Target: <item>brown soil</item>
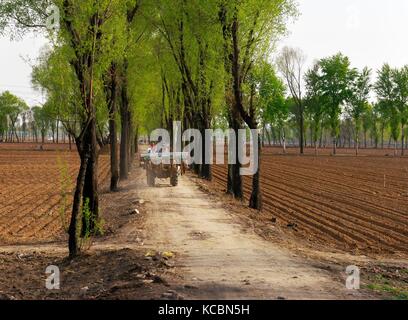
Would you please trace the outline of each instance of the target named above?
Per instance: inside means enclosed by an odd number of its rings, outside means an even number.
[[[47,252],[9,253],[0,253],[0,300],[30,299],[40,300],[49,299],[144,299],[161,298],[162,294],[168,291],[167,285],[157,273],[165,273],[167,268],[160,260],[146,260],[142,252],[128,249],[95,251],[72,261],[66,259],[64,253],[51,253],[47,248]],[[61,290],[46,290],[45,281],[48,275],[45,274],[46,266],[55,265],[61,269]]]
[[[79,164],[78,156],[75,150],[70,152],[67,145],[58,145],[46,144],[43,151],[38,150],[38,145],[32,144],[0,144],[0,243],[11,244],[37,243],[55,241],[64,237],[62,215],[66,221],[69,213],[72,201],[72,192]],[[103,184],[109,176],[109,156],[103,153],[100,157],[99,170],[99,179]],[[66,178],[60,173],[66,168],[68,181],[67,188],[62,187]],[[62,193],[66,195],[66,204],[63,206]]]
[[[298,235],[301,239],[350,252],[366,254],[375,253],[385,254],[389,253],[404,254],[408,253],[408,158],[379,156],[386,151],[363,150],[360,157],[350,156],[350,150],[339,150],[345,153],[335,157],[329,156],[299,156],[295,154],[281,155],[280,149],[266,148],[263,155],[262,172],[262,182],[264,207],[260,217],[268,224],[276,220],[278,225],[283,227]],[[214,182],[225,191],[226,181],[226,166],[214,166]],[[248,177],[244,186],[246,201],[248,200],[252,182]],[[327,153],[326,149],[321,153]]]
[[[271,202],[262,214],[252,211],[223,194],[221,185],[205,183],[190,176],[181,177],[179,187],[171,188],[168,181],[158,181],[156,188],[147,188],[143,170],[136,168],[128,181],[121,184],[121,190],[116,193],[101,192],[101,205],[106,231],[105,236],[95,240],[87,255],[72,261],[66,260],[67,250],[58,213],[53,216],[54,229],[49,230],[49,237],[41,232],[31,233],[24,231],[44,225],[43,220],[30,218],[34,212],[48,203],[47,193],[38,193],[44,200],[19,219],[21,227],[20,237],[6,232],[0,239],[0,299],[177,299],[201,298],[206,299],[373,299],[390,296],[375,294],[365,288],[359,291],[345,290],[345,267],[354,263],[362,267],[363,284],[371,284],[376,273],[385,270],[391,274],[402,274],[399,283],[406,283],[408,274],[405,253],[392,254],[390,248],[381,247],[375,258],[341,252],[341,241],[335,242],[327,230],[343,224],[340,214],[334,209],[328,214],[319,216],[323,229],[313,228],[311,223],[302,224],[302,220],[292,220],[300,215],[295,209],[299,206],[299,212],[315,212],[314,206],[301,201],[289,198],[301,194],[305,199],[316,186],[300,193],[299,188],[304,180],[312,184],[314,177],[307,176],[307,168],[315,163],[314,172],[321,165],[321,185],[333,192],[340,190],[344,193],[342,202],[347,200],[345,185],[336,190],[330,182],[339,172],[338,166],[347,173],[344,184],[349,183],[358,196],[370,190],[365,184],[375,181],[375,163],[359,163],[359,158],[350,166],[336,158],[323,157],[316,159],[312,157],[281,156],[270,154],[273,161],[264,166],[273,170],[265,172],[272,182],[280,178],[282,184],[274,189],[288,203],[289,213],[278,215],[280,208]],[[47,189],[47,178],[41,176],[49,174],[48,179],[54,183],[58,174],[58,167],[47,170],[30,171],[47,161],[50,167],[55,166],[56,151],[37,152],[20,150],[2,152],[0,147],[0,168],[31,175],[30,184],[40,180]],[[45,268],[51,264],[59,266],[62,273],[61,291],[56,292],[45,290]],[[394,198],[396,190],[405,182],[398,179],[399,165],[391,166],[383,158],[379,158],[395,180],[391,180],[389,190],[383,191],[374,182],[373,189],[386,199],[382,192],[387,192]],[[328,192],[315,199],[322,208],[330,208],[329,203],[337,201]],[[357,219],[364,236],[371,225],[362,223],[363,219]],[[274,176],[279,168],[292,180]],[[395,243],[387,239],[378,244],[385,244],[395,250]],[[282,191],[291,180],[295,192]],[[222,181],[222,170],[215,169],[216,181]],[[284,220],[287,214],[295,225],[289,228]],[[0,217],[3,229],[9,223],[2,213]],[[20,181],[20,190],[29,188],[28,181]],[[368,207],[377,206],[379,202],[364,200]],[[25,159],[27,154],[39,156],[33,162]],[[290,163],[303,171],[290,172]],[[12,208],[25,205],[14,199]],[[69,154],[74,167],[77,160],[75,154]],[[1,178],[13,187],[13,178]],[[337,217],[339,224],[330,223],[333,216]],[[12,167],[16,163],[24,163],[25,167]],[[396,206],[387,210],[395,215]],[[360,170],[367,170],[364,176],[359,176]],[[396,219],[390,219],[382,224],[391,223]],[[36,239],[43,234],[43,242]],[[399,159],[406,167],[405,159]],[[384,258],[382,252],[391,255]],[[373,228],[381,227],[373,223]],[[383,269],[378,269],[380,261]],[[340,228],[339,235],[345,232]]]

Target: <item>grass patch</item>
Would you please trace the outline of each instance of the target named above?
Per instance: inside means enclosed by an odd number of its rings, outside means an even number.
[[[374,281],[366,286],[366,287],[371,290],[380,293],[385,293],[389,295],[394,299],[399,300],[408,300],[408,288],[405,286],[401,287],[402,284],[398,282],[392,281],[393,280],[387,278],[382,275],[376,275],[372,281]]]

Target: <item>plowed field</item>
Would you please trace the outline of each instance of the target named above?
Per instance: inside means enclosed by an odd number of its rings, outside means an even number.
[[[39,151],[36,145],[1,144],[0,149],[0,244],[26,243],[52,241],[61,236],[63,230],[61,216],[62,200],[62,192],[67,194],[66,203],[67,213],[69,213],[72,199],[71,193],[77,173],[79,162],[76,151],[70,152],[66,146],[46,145],[44,151]],[[104,182],[109,176],[109,157],[101,154],[99,165],[99,179]],[[68,179],[72,181],[70,188],[63,187],[64,176],[60,173],[64,171],[68,172]]]
[[[291,149],[288,155],[281,155],[279,149],[269,148],[264,150],[262,165],[262,185],[264,198],[264,207],[261,217],[268,223],[272,223],[274,217],[278,223],[289,229],[306,241],[312,241],[347,250],[359,249],[364,254],[364,250],[377,253],[408,252],[408,158],[384,156],[387,152],[370,150],[362,151],[359,157],[352,156],[353,151],[349,150],[336,157],[328,156],[328,152],[322,152],[323,155],[317,157],[309,155],[303,157],[295,155],[295,151]],[[213,173],[215,183],[225,188],[226,182],[226,166],[214,166]],[[245,198],[248,200],[252,182],[250,178],[244,178]]]

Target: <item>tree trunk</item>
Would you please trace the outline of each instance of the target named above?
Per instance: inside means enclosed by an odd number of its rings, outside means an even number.
[[[129,117],[127,97],[127,93],[122,89],[122,93],[121,116],[121,132],[120,155],[120,180],[124,180],[128,179],[129,168],[128,167],[129,162],[128,157],[128,144],[129,122],[128,117]]]
[[[110,111],[113,112],[109,121],[110,139],[110,150],[111,156],[110,154],[111,168],[111,177],[110,190],[113,191],[117,191],[118,189],[119,176],[118,155],[118,151],[117,130],[116,126],[115,115],[114,117],[115,111],[113,110]]]
[[[81,202],[85,180],[86,173],[88,164],[89,154],[88,152],[84,152],[78,151],[83,154],[81,154],[81,162],[80,169],[78,174],[75,192],[73,203],[73,208],[68,232],[69,236],[69,255],[72,259],[79,254],[79,241],[78,232],[79,226],[78,226],[81,207]],[[81,150],[80,144],[81,143],[77,142],[78,150]]]
[[[240,162],[237,160],[239,159],[238,154],[238,145],[237,143],[235,150],[234,149],[236,161],[235,164],[230,164],[228,167],[228,193],[232,194],[236,199],[243,200],[243,190],[242,177],[240,172],[241,166]],[[238,130],[240,129],[239,121],[233,120],[232,127],[234,131],[235,138],[238,143]]]
[[[272,140],[271,135],[272,127],[270,132],[266,127],[266,134],[268,142],[268,146],[271,146],[272,144]]]
[[[384,122],[381,127],[381,148],[384,149],[384,129],[385,131],[384,126]]]
[[[324,129],[322,127],[321,129],[319,141],[319,148],[322,148],[323,144],[323,133]]]
[[[132,125],[132,114],[130,110],[129,109],[128,122],[129,120],[128,129],[128,171],[130,172],[132,168],[132,162],[133,164],[135,150],[134,145],[134,129]]]
[[[134,142],[135,150],[136,155],[139,151],[139,127],[137,127],[136,130]]]
[[[243,190],[242,177],[240,172],[241,166],[241,165],[238,160],[237,163],[233,165],[233,190],[234,198],[239,200],[243,200]]]
[[[72,141],[71,134],[68,134],[69,148],[70,151],[72,151]]]
[[[85,181],[83,191],[83,203],[88,203],[89,205],[90,216],[88,221],[85,220],[86,216],[83,216],[82,233],[80,234],[84,237],[86,234],[95,235],[99,232],[96,229],[96,225],[99,220],[99,206],[98,183],[98,145],[96,135],[96,120],[94,116],[89,125],[89,128],[84,136],[85,142],[89,146],[90,154],[89,158],[85,177]],[[87,224],[88,222],[89,230],[86,230]]]
[[[285,155],[287,151],[286,148],[286,136],[284,127],[282,127],[282,138],[281,136],[282,140],[283,152]]]
[[[56,143],[59,144],[59,120],[57,120],[56,123]]]
[[[364,130],[364,148],[367,149],[367,132],[368,131]]]
[[[257,145],[253,144],[253,148],[258,148],[258,169],[253,178],[252,188],[252,192],[249,205],[251,209],[262,210],[262,195],[260,183],[261,163],[261,153],[262,151],[261,138],[262,137],[258,136],[258,141]]]
[[[107,75],[104,80],[106,89],[106,97],[108,105],[109,115],[109,122],[110,144],[110,159],[111,177],[110,190],[113,192],[117,191],[118,187],[119,177],[118,148],[116,116],[117,112],[118,85],[117,64],[112,62]]]
[[[209,152],[210,154],[213,150],[212,145],[207,151],[205,144],[205,133],[204,131],[203,135],[202,152],[202,162],[200,173],[200,177],[203,179],[210,181],[212,180],[212,175],[211,164],[209,163],[205,163],[206,155],[208,155]]]
[[[213,144],[212,146],[211,144],[209,149],[206,148],[206,138],[205,129],[208,129],[210,125],[208,119],[204,119],[204,128],[201,132],[203,138],[202,145],[202,162],[200,175],[202,179],[204,179],[210,181],[212,180],[212,171],[211,164],[209,163],[205,163],[206,158],[210,158],[210,157],[213,152]]]
[[[227,194],[234,195],[233,181],[233,177],[234,169],[232,164],[228,164],[227,181]]]
[[[300,147],[300,154],[303,155],[304,153],[304,121],[303,106],[299,106],[300,112],[300,143],[299,141]]]

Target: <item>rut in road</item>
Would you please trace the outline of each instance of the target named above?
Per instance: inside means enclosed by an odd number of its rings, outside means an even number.
[[[169,187],[166,181],[158,182],[155,188],[140,187],[139,195],[148,201],[148,209],[145,246],[164,251],[174,251],[177,255],[178,272],[182,275],[184,284],[193,289],[187,292],[187,298],[210,299],[275,299],[279,298],[294,299],[352,299],[358,297],[358,293],[351,294],[340,281],[336,281],[328,271],[313,266],[313,262],[296,256],[277,244],[266,241],[255,234],[244,230],[223,207],[222,203],[218,203],[206,194],[188,177],[184,176],[180,180],[179,186],[175,188]]]

